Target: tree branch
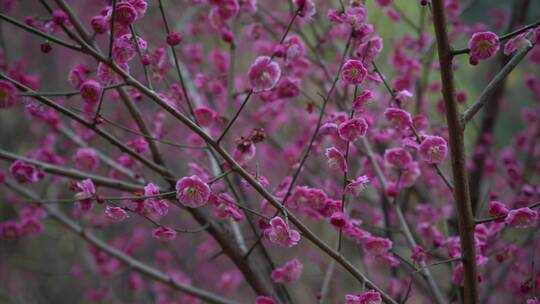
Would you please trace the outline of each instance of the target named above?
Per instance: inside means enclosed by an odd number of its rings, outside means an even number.
[[[433,17],[439,58],[441,79],[442,83],[442,93],[445,105],[451,155],[454,191],[454,196],[457,206],[457,214],[458,220],[464,271],[464,304],[473,304],[478,303],[479,298],[478,291],[478,287],[475,243],[474,236],[474,220],[472,211],[467,178],[463,128],[458,111],[457,102],[455,96],[455,91],[451,49],[448,36],[446,24],[445,8],[443,0],[432,0],[433,10]]]

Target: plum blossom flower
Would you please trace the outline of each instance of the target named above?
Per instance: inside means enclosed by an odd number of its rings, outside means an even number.
[[[4,80],[0,80],[0,109],[12,107],[15,103],[17,97],[16,96],[16,87],[10,82]]]
[[[489,215],[493,217],[505,216],[507,215],[509,211],[507,207],[502,203],[498,201],[491,201],[489,205],[488,212]],[[503,221],[503,219],[499,220],[502,221]]]
[[[281,75],[281,70],[277,62],[272,61],[270,57],[266,56],[259,56],[255,61],[250,67],[248,71],[248,76],[249,80],[254,92],[260,92],[269,90],[273,88],[277,83]]]
[[[99,15],[97,15],[91,18],[91,26],[93,30],[94,30],[96,34],[102,34],[106,33],[109,29],[110,25],[110,23],[105,16]]]
[[[417,262],[421,262],[425,261],[426,257],[426,252],[424,248],[418,245],[413,248],[413,252],[411,256],[412,259]]]
[[[134,22],[136,20],[138,16],[137,11],[129,2],[121,2],[116,4],[114,20],[119,24],[123,26],[128,26]]]
[[[81,96],[85,102],[92,104],[97,104],[103,91],[103,87],[97,81],[91,80],[85,80],[81,85],[79,89]]]
[[[171,32],[167,34],[166,41],[169,46],[174,46],[178,45],[182,42],[183,38],[181,34],[177,32]]]
[[[347,186],[345,187],[345,191],[347,191],[353,193],[354,195],[358,195],[359,193],[364,191],[366,186],[365,185],[371,181],[367,175],[362,175],[348,182]]]
[[[360,113],[364,111],[365,106],[373,97],[373,93],[369,90],[365,90],[359,94],[355,99],[353,103],[353,108],[355,112]]]
[[[348,220],[347,216],[344,212],[338,211],[337,211],[333,213],[332,214],[329,221],[331,225],[337,228],[341,228],[345,226],[348,222]]]
[[[316,11],[315,5],[312,0],[294,0],[294,4],[296,5],[298,11],[298,15],[303,18],[308,19],[312,18],[315,15]]]
[[[527,38],[529,31],[520,34],[512,38],[506,42],[503,49],[503,53],[508,56],[510,55],[518,49],[531,45],[531,43]]]
[[[197,176],[194,175],[190,177],[184,177],[179,180],[176,184],[176,197],[179,202],[183,205],[192,208],[197,208],[202,206],[207,203],[211,193],[210,187],[203,181]]]
[[[277,304],[277,303],[273,298],[266,296],[257,296],[256,299],[256,304]]]
[[[412,157],[408,151],[402,148],[392,148],[386,150],[384,155],[384,159],[390,164],[395,167],[401,170],[405,169],[413,160]]]
[[[409,127],[412,123],[412,117],[410,113],[404,110],[396,108],[387,108],[384,113],[384,116],[386,120],[390,122],[393,127],[399,130],[408,129]]]
[[[379,292],[378,292],[374,290],[370,290],[359,295],[346,295],[345,299],[345,303],[348,304],[381,304],[382,302],[382,298]]]
[[[114,61],[120,63],[127,63],[136,56],[137,52],[137,46],[143,53],[147,48],[147,42],[139,36],[136,41],[131,34],[125,34],[115,39],[112,52]]]
[[[270,227],[264,230],[264,235],[273,243],[285,247],[292,247],[298,244],[300,239],[300,235],[298,231],[291,229],[285,221],[280,217],[276,216],[270,220]]]
[[[4,239],[5,240],[15,240],[21,235],[18,223],[14,221],[9,220],[11,221],[7,221],[0,223],[0,238]]]
[[[75,187],[76,191],[75,198],[77,201],[77,207],[82,211],[88,211],[92,209],[93,205],[92,199],[96,196],[96,190],[93,181],[90,179],[86,179],[76,183]]]
[[[491,32],[478,32],[474,33],[468,43],[468,47],[471,52],[471,63],[474,64],[478,62],[478,60],[485,60],[490,58],[494,56],[499,49],[500,45],[499,39],[497,35]]]
[[[295,283],[299,280],[303,270],[303,264],[296,258],[289,261],[282,267],[274,269],[271,274],[271,277],[274,282],[284,284]]]
[[[38,170],[32,165],[25,162],[21,160],[16,160],[10,167],[10,173],[19,184],[30,183],[37,183],[40,179],[40,175]]]
[[[159,216],[165,216],[168,212],[169,206],[167,202],[159,197],[160,192],[160,188],[152,183],[150,183],[144,187],[144,196],[146,197],[145,202],[146,207],[153,213]]]
[[[152,235],[153,237],[162,241],[170,241],[176,238],[176,231],[172,229],[167,227],[162,226],[152,230]]]
[[[99,164],[99,160],[97,157],[95,150],[91,148],[79,148],[73,158],[74,161],[77,167],[82,170],[87,171],[95,171],[97,168]]]
[[[18,224],[18,226],[19,232],[21,236],[31,236],[36,235],[42,232],[43,230],[43,225],[37,218],[33,217],[28,217],[21,219],[21,220]]]
[[[392,247],[392,241],[386,238],[378,237],[370,237],[363,245],[364,250],[368,253],[374,255],[380,255],[385,253],[391,249]]]
[[[525,228],[534,227],[536,223],[538,216],[537,212],[527,207],[511,210],[505,220],[508,225],[515,228]]]
[[[350,141],[355,141],[365,136],[368,128],[367,122],[362,118],[352,118],[340,124],[338,129],[339,135],[343,140]]]
[[[204,106],[197,108],[194,112],[195,117],[201,126],[206,127],[210,127],[214,121],[217,116],[218,116],[216,112],[209,108]]]
[[[437,164],[442,162],[446,157],[448,152],[448,148],[447,143],[442,137],[436,136],[426,136],[420,145],[418,149],[420,157],[425,161],[431,164]]]
[[[236,221],[242,221],[244,218],[244,214],[240,210],[234,203],[234,198],[226,193],[221,193],[218,195],[211,195],[210,199],[210,203],[212,204],[214,212],[218,218],[225,219],[231,218]]]
[[[119,207],[111,206],[107,206],[105,212],[105,213],[109,219],[110,218],[113,222],[120,222],[130,217],[128,214],[123,208]]]
[[[90,73],[90,69],[87,65],[83,64],[77,64],[77,65],[73,67],[70,71],[68,75],[68,80],[71,84],[74,87],[78,89],[84,81],[88,78],[88,74]]]
[[[342,72],[342,78],[345,84],[352,85],[358,85],[362,83],[366,77],[368,73],[367,69],[363,65],[361,61],[352,59],[350,59],[343,65]]]
[[[326,150],[326,155],[330,169],[336,172],[346,172],[347,170],[347,164],[344,156],[339,150],[334,147],[331,147]]]

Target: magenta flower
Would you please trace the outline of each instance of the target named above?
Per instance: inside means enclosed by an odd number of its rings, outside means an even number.
[[[527,207],[511,210],[505,220],[508,225],[515,228],[524,228],[535,227],[538,216],[537,212]]]
[[[476,62],[479,60],[485,60],[490,58],[494,56],[499,49],[500,45],[499,39],[497,35],[491,32],[478,32],[474,33],[468,43],[468,46],[471,52],[471,57],[472,63]]]
[[[92,29],[97,33],[95,34],[102,34],[106,33],[109,29],[110,25],[110,21],[105,16],[101,15],[97,15],[91,18],[91,25]]]
[[[77,201],[77,208],[82,211],[85,212],[89,211],[93,208],[93,204],[92,200],[96,194],[96,190],[94,184],[91,179],[86,179],[76,183],[75,187],[76,191],[75,198]]]
[[[176,238],[176,234],[177,234],[175,230],[165,227],[161,226],[152,230],[152,236],[157,239],[163,241],[170,241]]]
[[[277,283],[285,284],[296,283],[300,279],[303,269],[303,264],[296,258],[289,261],[282,267],[274,269],[271,274],[272,280]]]
[[[347,215],[343,212],[339,211],[337,211],[333,213],[332,214],[329,221],[331,225],[338,229],[343,227],[348,223],[348,219]]]
[[[115,62],[121,63],[125,64],[131,60],[136,56],[137,52],[137,46],[143,53],[147,48],[147,42],[139,36],[136,41],[131,34],[125,34],[115,39],[113,47],[113,58]],[[124,68],[124,66],[121,67]]]
[[[182,42],[183,38],[181,34],[177,32],[171,32],[167,35],[166,40],[167,44],[170,46],[174,46],[178,45]]]
[[[273,298],[266,296],[257,296],[256,299],[256,304],[277,304],[277,303]]]
[[[16,160],[10,167],[10,172],[13,177],[19,184],[30,183],[37,183],[40,179],[40,175],[38,170],[32,165],[25,162],[21,160]]]
[[[384,155],[384,159],[390,164],[398,169],[402,170],[406,169],[413,160],[412,157],[409,152],[402,148],[392,148],[386,150]]]
[[[509,211],[507,207],[502,203],[497,201],[491,201],[489,205],[488,212],[489,215],[494,217],[505,216],[507,215]],[[504,221],[502,218],[500,221]]]
[[[345,304],[382,304],[382,299],[380,293],[374,290],[370,290],[359,295],[346,295],[345,300]]]
[[[294,3],[297,9],[299,9],[298,15],[303,18],[308,19],[312,18],[316,13],[316,10],[315,5],[312,0],[294,0]]]
[[[290,228],[281,217],[276,216],[270,220],[270,227],[264,230],[264,235],[273,243],[280,246],[287,247],[292,247],[298,244],[300,237],[299,232],[295,230]]]
[[[373,94],[372,91],[368,90],[364,90],[363,92],[358,95],[355,99],[353,103],[353,108],[355,112],[360,113],[364,111],[367,103],[373,98]]]
[[[389,251],[392,247],[392,241],[386,238],[378,237],[371,237],[367,239],[367,240],[363,245],[364,250],[369,254],[374,255],[379,255],[384,254]]]
[[[91,179],[86,179],[79,182],[77,182],[75,187],[77,191],[75,195],[75,198],[80,201],[85,200],[92,198],[93,198],[96,193],[96,190],[94,184]]]
[[[195,176],[181,178],[176,184],[176,197],[179,202],[183,205],[192,208],[197,208],[202,206],[207,203],[211,193],[210,186],[199,178],[200,177],[193,175]]]
[[[157,196],[160,194],[160,188],[152,183],[150,183],[144,187],[144,196],[147,197],[144,202],[147,209],[154,214],[158,216],[165,216],[168,212],[169,206],[167,202],[163,199]],[[155,195],[156,197],[151,197]]]
[[[137,19],[138,15],[136,9],[128,2],[121,2],[116,4],[115,11],[115,22],[123,26],[128,26],[133,23]]]
[[[130,217],[129,216],[128,214],[123,208],[119,207],[107,206],[105,212],[105,213],[109,219],[110,219],[114,222],[120,222]]]
[[[216,216],[221,219],[228,219],[230,218],[236,221],[241,221],[244,219],[244,215],[239,208],[235,203],[234,198],[230,195],[226,193],[221,193],[218,195],[211,195],[210,200],[211,205],[213,206],[213,210]]]
[[[412,259],[417,262],[421,262],[425,261],[427,253],[423,247],[417,245],[413,248],[413,252],[411,256]]]
[[[529,31],[527,31],[514,37],[506,42],[503,49],[503,53],[508,56],[510,55],[518,49],[531,45],[531,43],[527,38]]]
[[[346,172],[347,170],[347,164],[344,156],[339,150],[334,147],[331,147],[326,150],[326,155],[330,169],[336,172]]]
[[[12,107],[15,103],[17,97],[16,94],[17,90],[15,86],[10,82],[4,80],[0,80],[0,109]]]
[[[18,227],[20,236],[31,236],[39,234],[43,231],[44,228],[43,225],[37,218],[33,217],[22,218],[21,220],[18,224]]]
[[[410,113],[404,110],[396,108],[387,108],[384,113],[384,116],[386,120],[390,122],[393,127],[399,130],[405,130],[409,128],[412,123],[412,117]]]
[[[354,118],[346,121],[340,124],[338,129],[339,135],[343,140],[350,141],[355,141],[365,136],[367,132],[368,126],[367,122],[362,118]]]
[[[103,91],[103,87],[97,82],[93,80],[85,80],[81,85],[79,89],[81,96],[85,102],[92,104],[97,104]]]
[[[18,223],[15,221],[10,221],[12,220],[8,221],[7,221],[0,223],[0,238],[6,240],[16,240],[21,235]]]
[[[370,178],[366,175],[362,175],[353,180],[349,181],[345,189],[345,191],[347,191],[353,193],[353,195],[357,195],[365,190],[366,184],[370,182]]]
[[[99,164],[99,160],[97,157],[95,150],[91,148],[79,148],[73,158],[74,161],[77,167],[82,170],[91,172],[96,170]]]
[[[366,77],[368,73],[367,69],[363,65],[361,61],[357,60],[350,59],[343,65],[342,78],[345,84],[352,85],[358,85],[362,83]]]
[[[446,157],[448,152],[448,148],[447,143],[442,137],[436,136],[426,136],[420,145],[418,149],[419,154],[422,159],[427,162],[431,164],[437,164],[442,162]]]
[[[70,71],[68,75],[68,79],[72,86],[78,89],[86,79],[87,79],[90,72],[90,68],[87,65],[83,64],[77,64],[77,65],[73,67]]]
[[[198,108],[194,111],[194,114],[197,120],[201,126],[206,127],[210,127],[214,121],[214,120],[218,115],[218,114],[208,107],[203,106]]]
[[[260,92],[269,90],[273,88],[277,83],[281,75],[281,70],[279,66],[276,62],[272,61],[270,57],[266,56],[259,56],[255,61],[250,67],[248,71],[248,76],[249,80],[254,92]]]

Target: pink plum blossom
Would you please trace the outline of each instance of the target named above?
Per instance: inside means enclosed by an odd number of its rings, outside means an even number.
[[[190,177],[184,177],[179,180],[176,184],[176,197],[179,202],[183,205],[187,207],[193,208],[197,208],[202,206],[207,203],[211,193],[210,187],[203,181],[197,176],[194,175]]]
[[[437,164],[443,162],[447,155],[448,151],[448,146],[446,140],[441,137],[437,136],[426,136],[423,140],[418,149],[419,154],[422,159],[427,162],[431,164]]]
[[[287,284],[294,283],[298,282],[302,273],[303,269],[303,264],[296,258],[289,261],[283,266],[279,268],[274,269],[271,274],[272,280],[277,283]]]
[[[352,85],[359,85],[363,82],[366,77],[368,72],[364,66],[361,61],[357,60],[350,59],[343,65],[342,72],[342,78],[345,84]]]
[[[292,247],[296,245],[300,240],[300,236],[299,232],[295,230],[290,228],[286,222],[280,217],[275,217],[270,220],[270,227],[264,231],[265,236],[273,243],[280,246],[285,247]]]
[[[278,64],[269,57],[265,56],[259,56],[255,61],[250,67],[248,71],[248,76],[249,80],[254,92],[260,92],[269,90],[273,88],[277,83],[281,75],[281,70]]]

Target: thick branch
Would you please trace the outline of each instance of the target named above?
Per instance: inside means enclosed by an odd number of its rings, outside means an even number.
[[[457,213],[464,270],[464,303],[469,304],[478,303],[478,285],[477,276],[476,253],[474,235],[474,221],[469,192],[465,162],[465,156],[463,128],[458,110],[455,94],[454,78],[452,64],[452,57],[446,25],[445,7],[443,0],[433,0],[433,17],[438,50],[442,87],[442,92],[445,105],[451,155],[454,191],[454,196],[457,206]]]

